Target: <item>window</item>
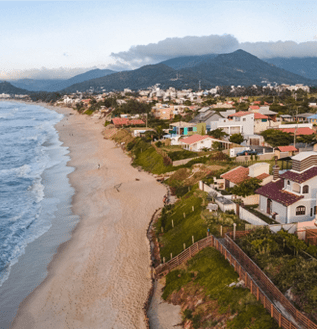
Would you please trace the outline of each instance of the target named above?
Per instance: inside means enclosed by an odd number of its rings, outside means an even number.
[[[314,216],[313,215],[313,208],[311,208],[310,211],[310,217]]]
[[[290,185],[290,181],[288,179],[287,184],[288,185]]]
[[[306,210],[305,206],[298,206],[296,209],[296,216],[301,215],[305,215]]]
[[[303,188],[303,194],[308,194],[309,192],[309,186],[307,185],[306,184]]]
[[[246,118],[243,118],[243,121],[246,121]]]

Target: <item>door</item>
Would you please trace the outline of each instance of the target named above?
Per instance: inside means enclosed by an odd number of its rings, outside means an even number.
[[[267,213],[270,214],[272,213],[272,200],[271,199],[267,199]]]

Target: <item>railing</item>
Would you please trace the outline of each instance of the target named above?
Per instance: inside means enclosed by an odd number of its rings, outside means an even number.
[[[244,281],[246,286],[256,298],[268,310],[271,315],[278,323],[281,328],[290,329],[304,328],[309,329],[317,329],[317,325],[295,308],[291,303],[279,290],[257,265],[253,262],[231,238],[234,233],[231,232],[226,234],[225,239],[227,248],[212,235],[197,242],[169,261],[155,268],[155,272],[156,276],[166,275],[170,271],[191,258],[201,250],[209,246],[213,247],[223,254],[239,275],[240,279]],[[283,315],[271,300],[273,299],[281,303],[288,313],[287,317]],[[248,231],[237,231],[236,239],[249,233]],[[269,294],[271,299],[266,295]]]

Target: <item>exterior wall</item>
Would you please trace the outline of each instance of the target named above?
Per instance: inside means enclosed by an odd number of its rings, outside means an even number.
[[[253,225],[268,225],[268,224],[255,215],[250,212],[242,207],[240,207],[239,210],[239,217],[244,220]]]
[[[252,177],[256,177],[264,173],[269,174],[270,164],[268,163],[259,163],[249,166],[249,176]]]
[[[275,128],[273,127],[277,127],[281,124],[279,122],[275,122],[268,120],[270,121],[263,122],[259,119],[256,119],[254,123],[254,133],[259,133],[268,129]]]
[[[261,197],[257,194],[253,195],[251,195],[244,198],[243,197],[241,198],[244,204],[247,205],[252,205],[259,204],[259,197]]]
[[[289,205],[290,211],[289,209],[290,215],[289,223],[298,222],[310,221],[313,220],[315,218],[314,211],[314,210],[312,212],[312,216],[310,216],[311,210],[311,208],[314,209],[314,205],[315,206],[316,206],[316,199],[302,199],[290,206]],[[296,208],[299,206],[305,206],[306,208],[306,210],[305,215],[297,215],[296,217]]]
[[[278,216],[275,220],[281,223],[287,223],[287,208],[281,204],[272,200],[272,213],[274,213],[274,212],[278,214]],[[259,208],[261,211],[269,216],[269,214],[267,214],[267,198],[263,196],[260,195]]]
[[[267,153],[258,155],[257,154],[258,160],[271,160],[273,156],[274,158],[274,153]],[[251,156],[239,156],[235,158],[237,162],[241,162],[250,161],[251,160]],[[254,156],[253,157],[254,159]]]
[[[228,133],[232,134],[230,127],[240,127],[240,132],[244,135],[254,135],[254,114],[250,112],[250,115],[246,115],[242,117],[234,117],[234,119],[233,120],[229,119],[220,119],[217,123],[217,128],[224,128],[228,129]]]

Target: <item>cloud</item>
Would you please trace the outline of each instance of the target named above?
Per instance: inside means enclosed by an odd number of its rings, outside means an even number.
[[[143,65],[155,63],[172,58],[183,56],[201,55],[213,53],[229,53],[239,48],[239,43],[237,39],[231,35],[225,35],[221,36],[217,35],[211,35],[209,36],[196,37],[194,36],[187,36],[183,38],[168,38],[155,44],[155,43],[144,45],[133,46],[127,51],[116,53],[112,53],[111,56],[115,59],[133,67],[139,67]]]
[[[16,70],[6,71],[0,71],[0,80],[7,80],[30,79],[68,79],[78,74],[84,73],[97,67],[89,68],[58,68],[48,69],[43,67],[40,69]]]
[[[196,37],[198,36],[187,36],[183,38],[168,38],[157,43],[153,43],[146,45],[133,46],[129,50],[111,54],[112,58],[123,67],[135,68],[143,65],[156,63],[176,57],[212,54],[230,53],[238,49],[242,49],[260,58],[285,57],[316,57],[317,51],[317,41],[298,43],[292,41],[258,42],[253,43],[249,42],[241,43],[232,35],[226,34],[224,35],[215,35]]]

